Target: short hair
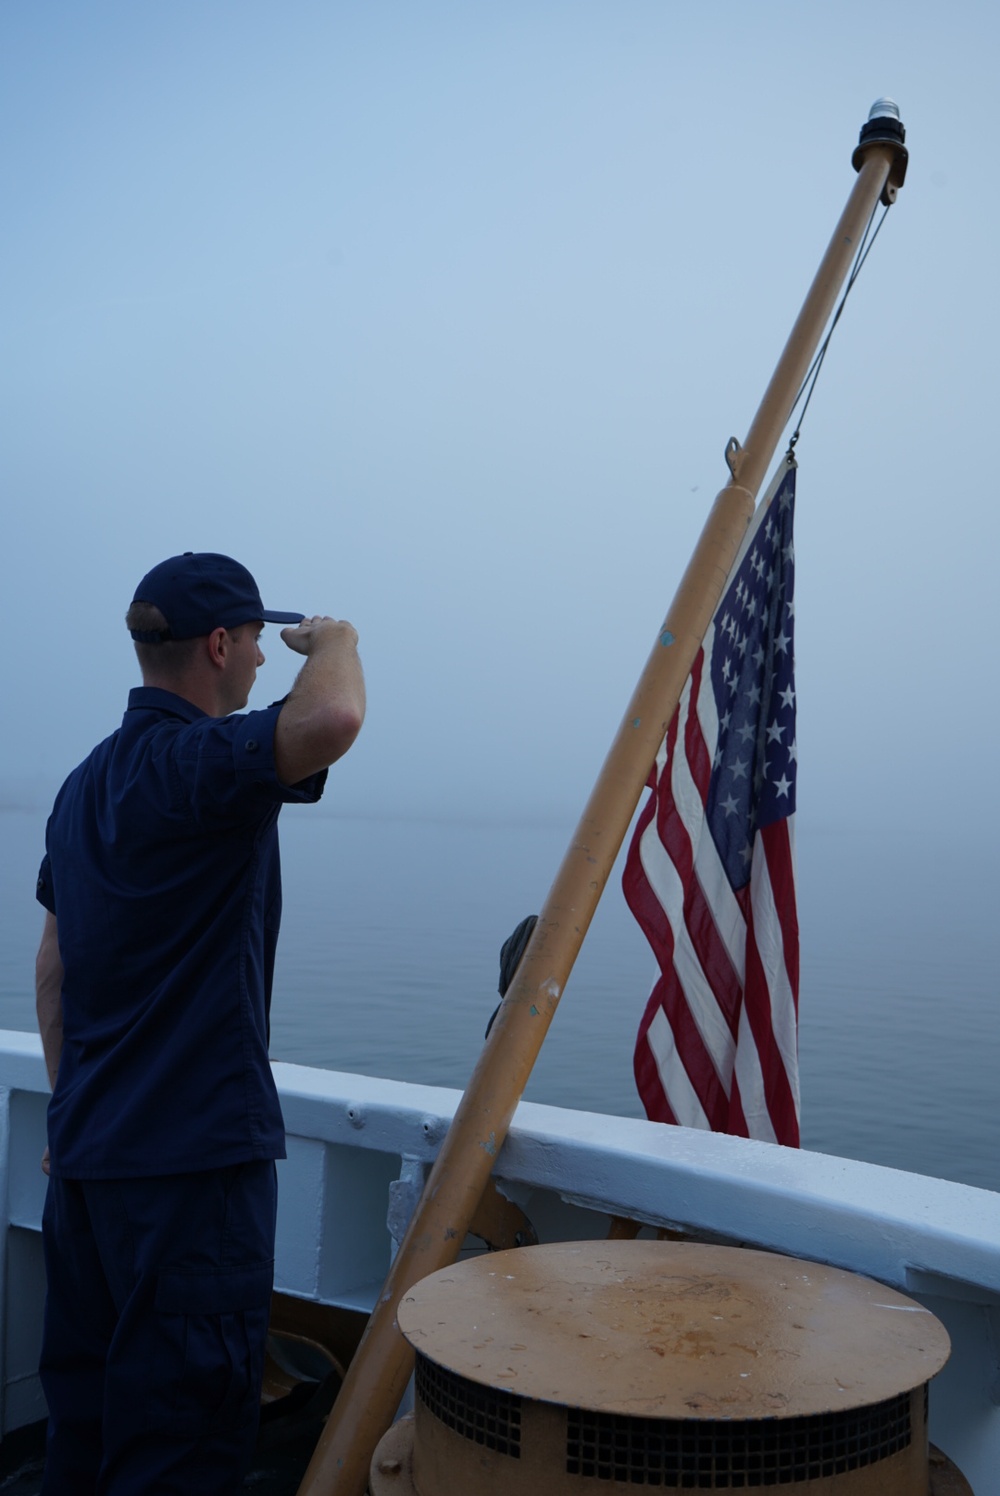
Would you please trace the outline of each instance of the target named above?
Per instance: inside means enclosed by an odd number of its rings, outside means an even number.
[[[182,674],[192,662],[197,652],[198,639],[169,640],[154,642],[132,641],[143,675],[161,675],[173,679]],[[125,620],[129,631],[155,632],[167,629],[167,621],[161,610],[154,604],[136,599],[129,607]]]

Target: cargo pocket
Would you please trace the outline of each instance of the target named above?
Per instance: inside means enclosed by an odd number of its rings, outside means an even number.
[[[224,1428],[240,1427],[258,1415],[273,1275],[273,1261],[249,1266],[196,1274],[162,1272],[158,1279],[154,1305],[174,1354],[165,1359],[164,1374],[176,1385],[162,1388],[164,1402],[168,1404],[171,1429],[178,1438],[196,1438]]]

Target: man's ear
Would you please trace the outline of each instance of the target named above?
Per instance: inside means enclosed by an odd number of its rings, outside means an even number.
[[[207,652],[211,663],[218,668],[224,667],[227,659],[230,642],[228,631],[223,627],[217,627],[207,637]]]

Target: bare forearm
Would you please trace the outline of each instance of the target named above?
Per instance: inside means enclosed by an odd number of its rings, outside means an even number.
[[[62,985],[64,972],[59,947],[55,916],[47,913],[36,961],[36,1012],[50,1086],[54,1089],[62,1048],[63,1034]]]
[[[278,775],[285,783],[294,784],[336,761],[351,747],[363,723],[366,704],[364,677],[357,649],[357,635],[350,624],[329,619],[308,620],[297,629],[283,631],[282,638],[292,647],[306,643],[307,659],[280,713],[275,735],[275,758]]]

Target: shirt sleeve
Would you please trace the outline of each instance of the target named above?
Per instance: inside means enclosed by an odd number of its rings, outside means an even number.
[[[36,899],[47,911],[55,915],[56,913],[53,884],[50,860],[47,852],[42,860],[36,884]]]
[[[287,803],[309,804],[319,800],[326,784],[326,768],[295,785],[284,785],[277,776],[274,759],[274,735],[281,704],[266,709],[220,719],[205,719],[191,725],[178,735],[174,750],[175,767],[197,821],[204,826],[245,819],[257,806],[262,816],[276,805]]]

